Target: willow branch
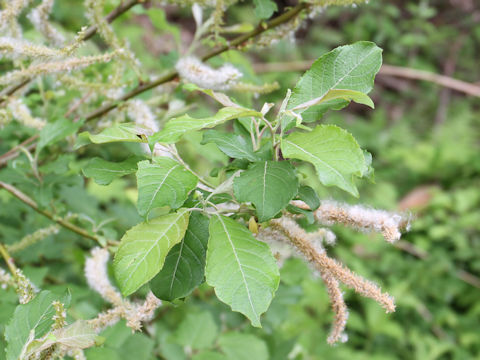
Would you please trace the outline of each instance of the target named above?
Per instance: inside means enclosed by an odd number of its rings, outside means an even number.
[[[105,17],[105,20],[109,23],[113,22],[117,18],[134,6],[142,2],[142,0],[128,0],[123,2],[116,8]],[[6,100],[6,98],[25,86],[33,80],[31,77],[30,79],[26,79],[19,83],[6,88],[0,92],[0,105]],[[85,41],[89,39],[95,35],[98,29],[96,25],[92,25],[86,30],[82,40]]]
[[[308,8],[309,4],[305,3],[301,3],[287,11],[281,15],[265,23],[261,23],[253,30],[243,35],[236,37],[227,44],[211,51],[202,57],[202,60],[205,61],[222,53],[243,44],[249,40],[265,32],[291,20],[304,10]],[[102,106],[90,113],[86,115],[86,121],[93,120],[106,114],[117,107],[123,102],[128,100],[140,94],[170,81],[176,78],[178,74],[175,70],[171,70],[156,80],[142,84],[122,96],[119,100]],[[9,160],[19,155],[18,149],[19,145],[0,157],[0,169]],[[30,143],[38,138],[38,134],[31,137],[24,142]]]
[[[243,44],[249,40],[261,34],[266,31],[274,28],[292,19],[302,11],[308,8],[309,5],[305,3],[301,3],[287,11],[281,15],[265,23],[261,23],[253,30],[243,35],[237,37],[230,41],[225,45],[211,51],[202,57],[202,61],[205,61],[222,53]],[[125,94],[117,101],[109,103],[86,115],[86,122],[99,117],[100,117],[119,106],[123,102],[128,100],[142,93],[172,80],[178,76],[178,71],[172,70],[156,80],[139,85],[138,87]]]
[[[65,228],[81,236],[95,241],[101,244],[101,241],[99,237],[91,234],[85,230],[61,218],[46,210],[41,209],[36,202],[25,194],[15,187],[9,184],[0,181],[0,188],[4,188],[6,190],[11,194],[40,214],[46,217],[60,225]]]
[[[480,86],[453,78],[448,76],[438,74],[431,72],[405,67],[383,64],[379,72],[379,76],[391,76],[404,78],[408,79],[425,81],[434,83],[443,87],[451,89],[471,96],[480,97]],[[252,65],[256,73],[279,72],[295,72],[308,70],[314,61],[308,60],[304,61],[287,62],[269,63],[259,63]]]

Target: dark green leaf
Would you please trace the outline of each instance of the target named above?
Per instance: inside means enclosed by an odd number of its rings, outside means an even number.
[[[208,218],[198,212],[192,212],[190,216],[188,227],[182,241],[174,246],[168,254],[162,269],[152,280],[150,284],[151,289],[156,296],[163,300],[171,301],[175,299],[184,297],[190,294],[204,279],[205,261],[209,232],[208,231],[209,222]]]
[[[264,162],[256,163],[252,165],[238,177],[234,179],[234,189],[235,197],[241,202],[250,202],[255,205],[259,221],[263,222],[272,218],[287,205],[292,198],[297,194],[298,184],[294,167],[287,161],[278,162],[272,161],[266,161]]]

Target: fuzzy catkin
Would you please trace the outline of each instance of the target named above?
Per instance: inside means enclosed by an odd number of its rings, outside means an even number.
[[[44,35],[54,46],[61,47],[65,42],[65,37],[53,26],[51,24],[48,19],[51,12],[54,4],[54,0],[43,0],[42,3],[32,10],[28,16],[29,19],[37,31]]]
[[[109,62],[123,51],[120,50],[115,52],[94,56],[87,56],[79,58],[70,58],[60,61],[55,61],[31,65],[27,68],[23,70],[14,70],[7,73],[4,76],[0,77],[0,85],[6,85],[27,78],[41,75],[65,72],[69,72],[74,70],[83,68],[96,63]]]
[[[341,224],[345,226],[350,227],[363,232],[380,232],[388,242],[393,243],[401,238],[401,229],[408,230],[410,219],[404,215],[386,211],[369,208],[361,205],[350,205],[329,200],[322,200],[319,208],[314,211],[314,218],[321,224],[329,226],[336,224]],[[309,208],[303,201],[293,201],[293,205],[306,209]]]
[[[223,91],[231,89],[237,82],[237,81],[243,74],[231,64],[224,64],[221,68],[215,69],[203,63],[195,57],[189,56],[180,59],[176,64],[176,68],[181,78],[202,88],[214,90],[223,90]]]
[[[107,269],[107,263],[109,259],[109,254],[107,250],[102,248],[97,247],[91,250],[91,257],[87,258],[84,269],[88,285],[99,294],[107,301],[117,306],[123,304],[123,300],[121,295],[113,286],[108,278]]]
[[[275,219],[270,222],[273,227],[283,231],[297,248],[305,257],[309,261],[321,272],[326,271],[343,283],[349,287],[353,288],[358,293],[366,297],[373,299],[385,309],[387,313],[395,311],[394,299],[387,293],[382,293],[381,289],[376,284],[361,277],[339,262],[328,257],[324,250],[318,249],[311,243],[306,232],[293,220],[285,216],[279,219]]]

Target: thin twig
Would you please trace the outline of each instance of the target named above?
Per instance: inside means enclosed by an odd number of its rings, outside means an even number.
[[[301,3],[266,23],[259,24],[255,29],[228,42],[228,44],[211,51],[201,58],[205,61],[222,53],[238,46],[266,31],[274,28],[282,24],[287,22],[309,7],[308,3]],[[121,97],[118,101],[112,102],[102,106],[85,116],[86,122],[102,116],[114,109],[124,102],[140,94],[170,81],[176,78],[178,74],[175,70],[171,70],[156,80],[142,84]],[[9,160],[18,156],[18,149],[13,148],[7,153],[0,157],[0,168]],[[37,139],[39,135],[35,135],[25,141],[31,142]],[[9,153],[14,153],[7,157],[5,156]]]
[[[37,212],[53,221],[71,231],[76,233],[81,236],[95,241],[102,245],[102,242],[98,236],[91,234],[85,230],[57,216],[46,210],[41,209],[36,202],[25,194],[15,187],[9,184],[0,181],[0,188],[3,188]]]
[[[405,78],[409,79],[426,81],[476,97],[480,97],[480,86],[453,78],[448,76],[438,74],[426,71],[410,68],[383,64],[379,72],[379,76],[392,76]],[[279,72],[296,72],[308,70],[314,61],[297,61],[295,62],[261,63],[254,64],[253,67],[256,73]]]
[[[261,23],[253,30],[243,35],[237,37],[230,41],[225,45],[211,51],[202,57],[202,61],[205,61],[220,54],[243,44],[249,40],[261,34],[266,31],[274,28],[282,24],[287,22],[296,16],[302,11],[308,8],[308,3],[301,3],[287,11],[281,15],[273,19],[266,23]],[[177,71],[172,70],[156,80],[139,85],[138,87],[125,94],[117,101],[109,103],[86,115],[86,121],[88,121],[100,117],[119,106],[123,102],[128,100],[142,93],[172,80],[176,78],[178,75]]]

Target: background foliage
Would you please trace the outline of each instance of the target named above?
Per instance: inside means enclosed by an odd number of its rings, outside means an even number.
[[[372,153],[376,184],[359,183],[360,201],[376,207],[395,209],[410,209],[418,216],[400,248],[393,248],[374,236],[360,235],[339,227],[337,245],[331,251],[357,272],[380,283],[397,299],[397,312],[387,315],[373,302],[350,293],[346,297],[350,312],[347,343],[330,348],[325,341],[331,321],[328,298],[320,281],[300,259],[289,259],[281,270],[281,284],[272,305],[264,317],[262,329],[253,328],[243,317],[215,299],[211,287],[205,284],[184,302],[163,305],[156,315],[156,321],[143,332],[134,334],[122,322],[106,330],[104,347],[87,350],[88,359],[149,359],[153,358],[180,359],[474,359],[480,356],[479,324],[480,312],[480,166],[479,149],[480,117],[479,100],[424,82],[415,82],[379,75],[372,95],[376,111],[352,103],[346,111],[327,113],[323,123],[338,124],[352,133],[363,148]],[[407,1],[374,1],[356,8],[330,8],[297,32],[296,45],[284,39],[268,49],[245,53],[229,51],[211,63],[229,61],[241,69],[252,82],[279,82],[281,89],[257,99],[241,93],[235,94],[236,99],[247,105],[281,101],[285,90],[294,86],[301,72],[296,71],[305,59],[315,59],[336,46],[362,40],[374,41],[383,49],[384,63],[444,73],[473,83],[480,78],[480,10],[469,0]],[[29,167],[27,158],[22,156],[0,174],[0,181],[15,181],[42,205],[58,198],[71,211],[82,215],[80,220],[86,227],[99,228],[106,237],[118,238],[128,229],[141,221],[136,209],[135,177],[115,179],[107,186],[100,186],[90,179],[85,182],[79,171],[93,155],[112,161],[126,158],[135,146],[113,144],[108,146],[84,148],[78,157],[69,153],[62,154],[42,169],[46,174],[43,186],[34,188],[24,173]],[[84,258],[92,243],[61,229],[58,234],[15,254],[15,258],[33,282],[45,289],[63,292],[69,286],[71,293],[69,318],[85,318],[95,316],[104,304],[101,298],[86,286],[83,274]],[[119,34],[129,39],[133,49],[148,69],[159,70],[174,64],[178,56],[176,45],[192,37],[190,12],[173,7],[161,8],[135,8],[114,25]],[[0,192],[0,240],[7,244],[51,223],[4,192]],[[201,139],[194,133],[182,139],[181,155],[200,172],[226,163],[227,158],[211,144],[199,145]],[[33,92],[25,99],[41,116],[58,117],[57,106],[67,104],[80,94],[73,89],[65,94]],[[74,0],[66,6],[55,6],[53,17],[73,32],[87,21],[81,17],[81,1]],[[28,130],[10,123],[0,131],[0,154],[8,151]],[[16,294],[0,290],[0,329],[2,333],[16,306]],[[198,95],[175,92],[174,98],[193,110],[188,112],[198,116],[208,113],[208,103],[196,101]],[[227,19],[233,24],[252,18],[251,4],[241,3],[229,9]],[[351,199],[349,195],[331,188],[327,190],[314,181],[310,184],[324,197]],[[110,67],[107,63],[91,76],[108,77]],[[282,71],[260,67],[254,64],[283,63]],[[44,97],[55,99],[42,108]],[[162,109],[171,111],[164,103],[159,102]],[[310,174],[315,170],[306,167],[303,171]],[[6,341],[0,337],[0,350]],[[279,9],[289,4],[278,2]]]

